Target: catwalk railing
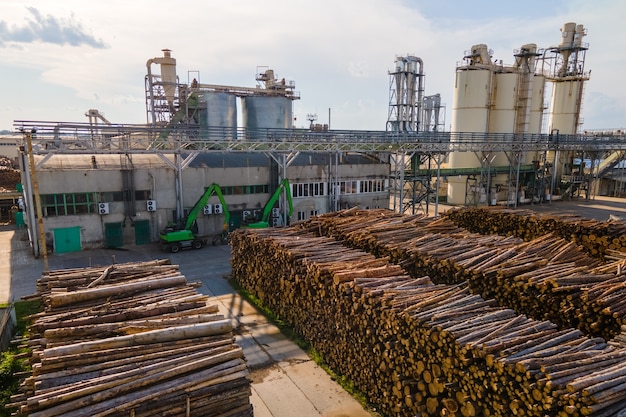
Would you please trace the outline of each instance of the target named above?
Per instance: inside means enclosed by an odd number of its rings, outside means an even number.
[[[350,130],[333,130],[318,132],[302,129],[256,129],[203,127],[181,125],[158,127],[142,125],[92,125],[85,123],[70,123],[18,120],[13,123],[17,133],[30,132],[35,153],[43,154],[50,153],[174,153],[191,151],[208,152],[381,152],[408,153],[489,152],[568,151],[611,151],[626,150],[626,136],[622,134],[600,133],[569,135],[553,134],[491,134],[467,132],[401,132]]]

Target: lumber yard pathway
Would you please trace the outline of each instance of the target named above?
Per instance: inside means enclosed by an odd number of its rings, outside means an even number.
[[[244,350],[250,373],[252,393],[250,400],[254,407],[254,417],[370,417],[374,415],[367,411],[320,368],[295,344],[282,335],[277,327],[268,322],[254,307],[241,298],[228,282],[226,278],[230,272],[230,251],[228,246],[208,246],[200,250],[188,250],[175,254],[163,252],[155,245],[140,245],[118,250],[110,249],[99,249],[60,254],[51,254],[48,258],[49,270],[95,266],[106,266],[112,263],[119,263],[169,258],[173,264],[179,265],[180,271],[191,282],[203,282],[198,292],[212,296],[212,301],[219,305],[221,313],[235,322],[236,341]],[[36,282],[43,272],[43,260],[34,258],[23,229],[16,229],[15,225],[0,226],[0,303],[7,303],[12,300],[19,301],[22,297],[36,293]]]

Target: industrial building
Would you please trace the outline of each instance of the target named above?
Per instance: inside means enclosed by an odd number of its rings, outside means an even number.
[[[414,55],[397,56],[390,77],[389,110],[386,131],[339,131],[312,124],[310,129],[294,129],[292,103],[300,98],[293,81],[277,78],[272,69],[258,68],[255,87],[202,84],[197,77],[181,83],[171,51],[147,61],[145,83],[146,125],[115,125],[93,109],[86,113],[90,123],[14,121],[24,136],[20,156],[25,192],[25,219],[36,254],[45,246],[59,252],[157,242],[161,229],[181,221],[211,184],[220,184],[227,207],[212,195],[196,220],[197,235],[212,237],[259,218],[281,181],[287,178],[294,211],[288,210],[287,192],[271,212],[271,225],[284,225],[330,211],[352,207],[383,208],[412,213],[440,203],[481,205],[535,203],[584,192],[586,196],[623,190],[623,163],[626,145],[621,132],[586,132],[581,129],[580,111],[585,82],[590,78],[584,62],[588,45],[581,41],[586,32],[582,25],[566,23],[558,46],[542,49],[528,42],[515,52],[512,66],[492,59],[492,53],[484,43],[472,46],[456,70],[451,131],[445,132],[445,108],[438,94],[425,95],[424,62]],[[552,99],[548,108],[543,102],[549,84]]]
[[[72,155],[62,154],[47,159],[37,158],[37,170],[42,210],[49,248],[62,252],[98,247],[121,247],[131,244],[144,244],[158,241],[158,232],[177,219],[177,184],[175,172],[160,156],[152,154],[133,154],[131,169],[126,155],[99,154],[95,155]],[[271,159],[263,154],[206,153],[197,156],[181,173],[184,186],[183,210],[188,211],[211,183],[219,183],[228,207],[221,207],[218,197],[212,197],[197,218],[198,234],[202,236],[217,236],[223,230],[226,208],[230,214],[228,229],[238,228],[246,218],[258,218],[273,191],[271,181],[273,169]],[[293,190],[293,214],[287,221],[303,220],[320,213],[329,211],[331,194],[328,187],[329,179],[336,175],[340,176],[340,196],[336,202],[338,209],[356,206],[378,208],[388,206],[388,194],[386,184],[388,177],[388,165],[357,154],[344,155],[338,165],[325,154],[310,154],[297,157],[286,171]],[[272,219],[275,225],[284,224],[281,213],[275,213]]]

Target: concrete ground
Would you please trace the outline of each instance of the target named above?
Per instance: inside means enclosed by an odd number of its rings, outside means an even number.
[[[104,249],[50,255],[48,261],[50,270],[108,265],[118,263],[168,258],[177,265],[189,281],[203,283],[198,292],[212,296],[225,316],[238,322],[237,343],[242,346],[251,371],[252,401],[256,417],[322,416],[327,417],[370,417],[374,414],[364,409],[320,368],[296,345],[288,340],[251,305],[239,296],[226,279],[230,272],[230,251],[228,246],[207,247],[200,250],[189,250],[175,254],[165,253],[154,245],[141,245],[118,250]],[[0,227],[0,304],[36,293],[36,282],[43,270],[43,260],[33,258],[24,229],[16,229],[14,225]],[[593,200],[556,201],[551,203],[524,205],[519,208],[543,212],[568,213],[603,221],[613,215],[626,218],[626,200],[606,197],[598,197]],[[439,213],[450,207],[439,205]]]

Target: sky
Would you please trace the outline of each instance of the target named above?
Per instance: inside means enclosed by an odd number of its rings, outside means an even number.
[[[181,83],[198,76],[200,83],[250,87],[256,86],[257,67],[272,67],[277,77],[293,81],[301,99],[294,102],[295,127],[308,127],[307,114],[318,114],[317,123],[330,123],[332,129],[385,130],[389,107],[390,75],[396,56],[414,55],[422,58],[426,95],[440,94],[446,108],[445,121],[447,131],[451,120],[455,70],[473,44],[487,44],[495,59],[513,65],[515,50],[530,42],[543,49],[559,44],[562,24],[570,21],[586,26],[586,68],[592,74],[585,86],[582,110],[583,129],[614,129],[626,127],[626,83],[620,80],[626,66],[626,54],[620,51],[624,44],[621,30],[626,14],[626,2],[614,0],[526,0],[520,3],[498,0],[327,0],[309,1],[293,0],[257,1],[189,0],[185,2],[133,0],[86,1],[82,0],[1,0],[0,5],[0,77],[4,80],[0,98],[0,130],[14,131],[16,120],[76,122],[88,122],[85,112],[95,108],[113,123],[147,123],[144,82],[149,58],[160,57],[166,47],[177,61],[177,72]]]

